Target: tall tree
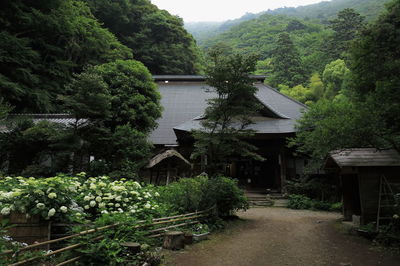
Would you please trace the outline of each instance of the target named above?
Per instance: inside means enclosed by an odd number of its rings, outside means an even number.
[[[281,33],[279,36],[273,51],[271,63],[272,67],[272,76],[270,80],[271,85],[276,86],[280,84],[286,85],[290,87],[293,87],[300,84],[304,84],[307,80],[306,72],[303,67],[301,59],[299,54],[290,37],[287,33]]]
[[[353,9],[349,8],[345,8],[337,14],[337,18],[329,21],[329,26],[334,32],[332,37],[329,41],[329,46],[331,55],[333,59],[342,58],[346,57],[345,53],[347,52],[350,47],[350,42],[355,39],[358,32],[363,27],[364,17],[362,16]]]
[[[399,36],[400,22],[400,0],[393,0],[387,6],[387,10],[381,15],[377,21],[369,26],[361,32],[360,37],[356,41],[351,51],[351,60],[350,69],[352,73],[352,85],[356,91],[358,100],[366,103],[370,108],[378,111],[381,118],[385,124],[384,129],[386,132],[386,141],[393,147],[400,151],[400,75],[400,40]]]
[[[57,96],[64,93],[64,85],[68,83],[73,73],[81,71],[86,64],[98,64],[131,57],[131,50],[117,41],[114,35],[107,30],[101,27],[99,22],[94,18],[86,4],[77,0],[29,1],[18,0],[14,1],[7,0],[0,3],[0,26],[2,30],[0,34],[0,82],[1,94],[7,102],[16,107],[14,111],[39,112],[60,111],[57,102]]]
[[[325,87],[324,97],[328,99],[332,99],[339,93],[341,89],[344,89],[345,82],[348,77],[349,73],[349,69],[347,68],[344,60],[338,59],[326,65],[322,76]]]
[[[152,147],[148,140],[148,134],[156,125],[156,119],[161,116],[160,96],[150,73],[142,63],[134,60],[117,60],[117,61],[88,68],[82,73],[76,76],[72,82],[68,85],[69,95],[62,98],[67,108],[78,118],[85,118],[90,120],[89,124],[82,128],[78,128],[76,133],[80,139],[86,140],[78,148],[78,153],[94,155],[96,160],[92,164],[96,166],[95,174],[113,173],[113,175],[133,177],[149,155]]]
[[[214,53],[210,52],[213,59],[213,64],[207,70],[206,83],[211,86],[211,90],[216,93],[216,97],[209,100],[203,119],[201,123],[202,129],[198,130],[194,132],[195,142],[195,149],[192,155],[193,158],[206,155],[208,159],[208,164],[206,171],[210,174],[215,174],[224,171],[224,166],[230,161],[233,156],[251,157],[261,159],[263,159],[255,153],[255,147],[243,139],[250,136],[254,133],[246,128],[252,123],[251,116],[257,111],[259,107],[255,102],[255,95],[257,88],[253,86],[253,82],[249,75],[255,70],[256,58],[253,56],[231,55],[222,57],[219,53]]]
[[[95,17],[105,24],[103,25],[114,33],[121,42],[133,50],[135,59],[141,62],[150,70],[152,74],[194,74],[199,71],[199,51],[192,36],[186,32],[183,26],[183,20],[170,14],[164,10],[160,10],[148,0],[85,0],[89,5]]]

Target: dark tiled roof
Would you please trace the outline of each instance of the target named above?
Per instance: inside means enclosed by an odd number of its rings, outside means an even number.
[[[400,166],[400,156],[398,152],[392,149],[382,150],[378,150],[374,148],[359,148],[355,149],[347,149],[338,151],[334,151],[329,154],[328,159],[325,165],[326,169],[336,165],[340,167],[340,168],[344,167],[377,166]]]
[[[6,119],[7,124],[6,126],[6,122],[4,125],[0,126],[0,132],[6,132],[10,129],[8,127],[10,122],[14,121],[19,120],[31,119],[35,124],[41,121],[46,121],[54,123],[61,124],[65,126],[70,126],[74,125],[76,121],[75,117],[69,114],[9,114]],[[80,119],[78,122],[78,126],[80,126],[84,125],[88,123],[88,119]]]
[[[207,92],[210,88],[204,82],[197,80],[182,79],[178,80],[168,79],[168,75],[163,79],[156,79],[160,92],[162,96],[161,103],[164,108],[163,115],[158,121],[158,128],[151,133],[151,141],[155,144],[176,144],[176,136],[172,128],[189,131],[200,127],[200,122],[197,118],[203,114],[207,104],[207,100],[215,96],[213,92]],[[249,127],[260,133],[272,134],[291,133],[295,132],[294,126],[296,120],[302,116],[301,110],[306,109],[306,106],[280,93],[274,89],[259,82],[254,85],[259,89],[256,96],[258,100],[266,106],[272,112],[277,115],[277,118],[261,118],[254,124]],[[166,80],[170,81],[168,83],[162,82]]]
[[[203,82],[205,81],[205,77],[200,75],[153,75],[153,77],[156,82],[159,82],[164,81],[162,82],[168,81],[166,82],[175,81],[196,81]],[[251,78],[257,81],[264,82],[266,76],[260,75],[250,75]]]

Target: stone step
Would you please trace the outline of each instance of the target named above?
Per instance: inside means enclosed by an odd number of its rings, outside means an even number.
[[[289,201],[286,199],[277,199],[275,200],[274,201],[274,205],[272,206],[277,207],[287,207]]]

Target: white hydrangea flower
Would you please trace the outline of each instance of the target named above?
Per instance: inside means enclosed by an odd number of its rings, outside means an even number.
[[[68,209],[66,206],[61,206],[60,209],[62,213],[66,213]]]
[[[43,203],[37,203],[36,206],[38,209],[44,209],[45,208],[45,204]]]
[[[105,208],[106,206],[107,205],[103,202],[99,204],[99,208]]]
[[[117,204],[116,202],[115,207],[117,207],[117,208],[121,206],[118,202]]]
[[[4,207],[1,211],[0,213],[3,215],[5,215],[5,216],[10,214],[11,210],[10,208],[6,207]]]
[[[53,192],[52,192],[48,194],[48,198],[52,199],[57,198],[57,194]]]
[[[132,195],[139,196],[140,194],[140,193],[136,191],[132,191],[130,192]]]
[[[101,213],[104,214],[108,214],[108,211],[106,210],[102,210]]]
[[[98,187],[93,183],[91,183],[90,185],[90,189],[94,190]]]
[[[122,199],[122,197],[120,196],[118,196],[114,199],[117,201],[121,201]]]
[[[90,201],[90,197],[89,196],[85,196],[84,199],[84,201]]]
[[[99,196],[98,196],[94,199],[98,202],[101,202],[102,200],[103,199]]]
[[[151,206],[148,201],[144,206],[144,208],[148,209],[152,207]]]
[[[161,195],[157,192],[156,191],[154,195],[158,197],[159,196]]]
[[[48,217],[51,217],[55,215],[56,211],[53,207],[52,210],[51,208],[48,212]]]
[[[89,205],[92,207],[96,206],[96,201],[92,201],[94,200],[90,201]]]
[[[85,205],[84,208],[85,210],[86,208],[86,210],[90,208],[89,205]]]

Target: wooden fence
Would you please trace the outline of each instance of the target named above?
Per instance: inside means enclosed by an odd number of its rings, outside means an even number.
[[[23,252],[52,244],[61,242],[66,240],[75,239],[79,237],[92,234],[103,231],[107,229],[116,228],[122,224],[118,223],[90,229],[55,239],[49,240],[19,248],[17,251],[11,250],[7,250],[0,253],[0,260],[6,256],[17,257],[16,262],[8,266],[27,265],[32,265],[33,262],[52,256],[61,254],[66,251],[73,250],[86,245],[90,243],[82,243],[72,244],[47,253],[42,255],[20,260],[18,260],[18,256]],[[132,229],[146,228],[143,231],[147,232],[147,237],[152,238],[162,237],[167,230],[200,223],[202,219],[210,216],[214,212],[215,207],[206,210],[179,215],[154,219],[150,222],[146,221],[139,221],[134,225],[132,225]],[[71,258],[63,262],[56,264],[56,266],[66,265],[80,260],[81,256],[76,256],[78,257]],[[90,240],[94,241],[101,240],[105,236],[99,236]],[[153,229],[151,228],[157,226],[165,226]]]

